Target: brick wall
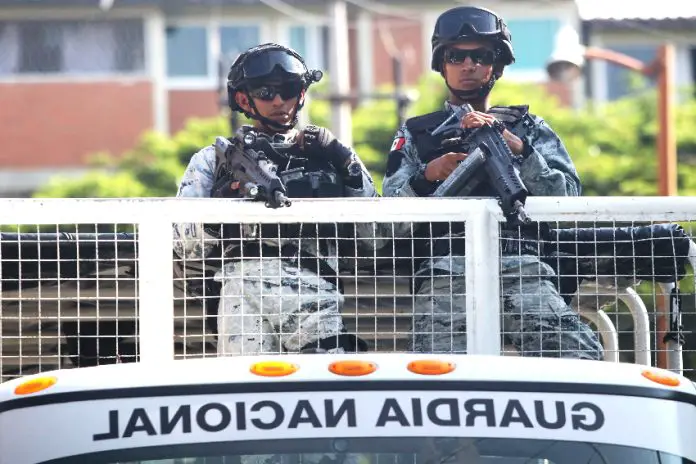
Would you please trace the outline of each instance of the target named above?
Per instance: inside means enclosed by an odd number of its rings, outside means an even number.
[[[373,37],[374,49],[373,61],[375,85],[379,86],[387,84],[393,84],[394,77],[392,59],[388,49],[393,45],[403,58],[402,66],[403,82],[407,85],[415,85],[422,76],[424,69],[429,69],[428,63],[423,63],[422,23],[399,18],[376,17],[374,19]]]
[[[143,132],[153,127],[152,88],[150,82],[121,83],[109,82],[92,83],[40,83],[0,84],[0,138],[3,142],[3,148],[0,152],[0,168],[24,169],[39,168],[65,168],[82,166],[89,155],[99,151],[108,151],[114,154],[119,154],[133,147]]]
[[[187,119],[192,118],[207,118],[214,117],[220,114],[220,110],[218,104],[218,95],[216,91],[210,90],[178,90],[174,91],[169,91],[169,115],[170,133],[174,134],[183,128]]]
[[[4,141],[0,156],[0,168],[17,169],[76,168],[84,165],[89,155],[103,150],[117,155],[133,148],[144,131],[153,127],[153,120],[151,100],[151,86],[149,82],[123,83],[95,83],[0,84],[0,139]],[[186,120],[191,117],[215,117],[219,112],[216,91],[169,91],[170,127],[172,134],[182,129]],[[549,83],[547,88],[550,92],[559,96],[564,103],[570,103],[570,95],[567,88],[559,84]],[[408,77],[407,82],[413,82],[415,71]],[[388,72],[383,70],[377,76],[383,76]]]

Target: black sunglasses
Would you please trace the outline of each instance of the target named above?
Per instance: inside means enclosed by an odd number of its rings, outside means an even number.
[[[293,98],[299,97],[303,89],[303,86],[301,82],[289,82],[278,85],[263,85],[249,90],[248,93],[252,98],[267,101],[272,101],[278,94],[284,100],[289,100]]]
[[[446,51],[445,58],[446,62],[453,64],[462,64],[468,56],[474,64],[491,65],[495,62],[496,57],[496,53],[489,49],[485,48],[469,49],[451,48]]]

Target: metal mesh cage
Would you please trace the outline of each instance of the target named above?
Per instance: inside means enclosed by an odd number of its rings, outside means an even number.
[[[405,199],[300,201],[281,211],[246,202],[232,204],[213,201],[161,200],[57,200],[53,201],[3,200],[7,223],[0,237],[0,367],[3,380],[40,371],[112,363],[241,354],[282,353],[316,349],[353,351],[502,353],[506,355],[578,357],[576,352],[593,352],[587,344],[598,333],[605,361],[658,365],[693,373],[692,330],[694,314],[692,222],[696,206],[685,199],[680,210],[667,213],[659,200],[629,207],[617,200],[602,212],[594,200],[576,199],[568,205],[530,201],[529,209],[542,223],[523,234],[503,223],[493,201]],[[200,227],[200,235],[172,238],[172,224]],[[224,221],[235,216],[235,225]]]

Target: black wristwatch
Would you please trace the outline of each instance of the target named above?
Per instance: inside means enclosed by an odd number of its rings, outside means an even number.
[[[350,161],[345,168],[345,172],[348,176],[355,177],[362,175],[362,167],[359,161],[354,157]]]
[[[495,119],[493,123],[493,128],[500,132],[502,134],[506,129],[506,128],[505,124],[500,121],[496,119]]]

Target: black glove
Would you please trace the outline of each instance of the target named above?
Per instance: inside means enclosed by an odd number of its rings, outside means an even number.
[[[307,155],[314,156],[326,156],[333,166],[341,173],[353,176],[359,175],[362,169],[351,149],[339,141],[329,129],[312,125],[308,125],[304,130],[304,150]]]
[[[216,181],[213,186],[211,190],[211,198],[241,198],[241,194],[239,189],[232,189],[231,186],[235,180],[231,174],[226,174]]]

